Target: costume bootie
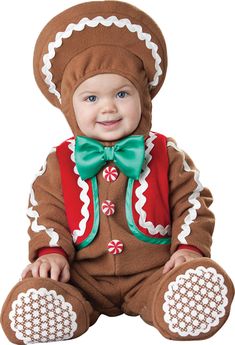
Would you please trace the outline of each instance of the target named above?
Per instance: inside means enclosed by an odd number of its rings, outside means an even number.
[[[77,337],[83,334],[89,327],[91,322],[92,308],[89,302],[85,300],[79,291],[71,285],[63,283],[47,278],[26,278],[16,284],[9,294],[3,306],[1,314],[1,323],[4,331],[9,340],[16,344],[38,343],[43,342],[64,340]]]
[[[167,273],[161,282],[153,298],[153,324],[161,333],[165,337],[174,340],[196,340],[209,338],[219,330],[228,318],[232,301],[234,296],[234,287],[232,281],[224,270],[215,262],[208,258],[199,258],[181,265]]]

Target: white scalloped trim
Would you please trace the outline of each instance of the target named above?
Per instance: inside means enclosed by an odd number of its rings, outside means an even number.
[[[147,215],[143,208],[146,202],[146,198],[143,193],[147,190],[148,186],[148,184],[146,180],[147,176],[149,175],[151,170],[148,166],[151,160],[152,160],[152,156],[150,153],[154,146],[153,142],[157,137],[154,132],[149,132],[149,137],[146,141],[147,149],[146,147],[145,154],[145,160],[143,166],[143,171],[140,175],[139,181],[140,185],[136,190],[135,193],[138,200],[135,204],[135,209],[139,215],[139,217],[138,221],[140,226],[146,229],[150,233],[148,234],[154,235],[159,233],[164,236],[164,235],[169,234],[169,236],[171,231],[171,227],[172,226],[168,225],[165,227],[159,224],[156,226],[150,221],[146,221]]]
[[[32,186],[36,179],[44,174],[46,170],[47,160],[46,160],[44,164],[36,176],[34,180],[31,185],[30,199],[30,203],[33,205],[27,209],[27,216],[35,219],[32,221],[31,228],[33,232],[36,232],[45,231],[51,239],[49,243],[50,248],[51,247],[58,247],[59,236],[56,232],[54,228],[47,228],[43,225],[39,225],[38,223],[39,213],[36,211],[32,209],[37,206],[38,206],[38,203],[35,198],[35,194]],[[50,154],[56,151],[56,149],[52,148],[50,152]]]
[[[89,217],[89,212],[88,207],[90,203],[90,199],[88,195],[89,185],[83,180],[81,178],[79,174],[76,166],[74,154],[75,150],[75,139],[66,140],[69,142],[68,148],[73,152],[72,153],[70,157],[71,159],[74,163],[74,171],[78,176],[77,183],[78,185],[81,189],[80,198],[82,202],[83,200],[83,205],[81,209],[81,214],[83,215],[83,219],[79,222],[78,229],[73,230],[72,234],[74,243],[76,243],[78,237],[80,237],[84,235]]]
[[[219,324],[220,320],[225,314],[225,308],[228,304],[228,298],[226,297],[228,290],[224,282],[224,277],[215,270],[212,266],[207,268],[200,266],[194,269],[189,269],[183,274],[177,276],[175,281],[171,282],[168,286],[168,290],[164,295],[165,302],[163,305],[164,315],[164,319],[168,326],[171,332],[176,333],[183,337],[190,335],[195,337],[202,333],[208,333],[211,329]]]
[[[26,344],[39,342],[58,341],[72,338],[77,328],[77,321],[76,323],[77,316],[73,309],[71,304],[65,301],[63,296],[57,294],[55,290],[48,290],[44,288],[37,289],[31,288],[24,293],[20,293],[17,298],[12,304],[12,308],[9,314],[9,318],[11,321],[10,327],[15,333],[17,339],[22,340]]]
[[[194,172],[194,179],[197,185],[196,189],[193,192],[189,197],[188,200],[193,206],[187,210],[189,214],[185,217],[184,222],[184,223],[181,227],[182,230],[178,236],[178,240],[183,244],[187,244],[187,242],[186,238],[191,232],[190,224],[194,222],[194,221],[197,217],[197,212],[196,210],[200,209],[201,205],[201,203],[196,199],[200,197],[200,192],[204,189],[200,181],[199,180],[200,172],[197,170],[191,169],[187,162],[186,163],[185,155],[184,151],[178,148],[176,144],[173,142],[168,142],[167,145],[172,147],[183,155],[183,166],[185,171],[188,172]]]
[[[115,16],[111,16],[105,19],[105,18],[101,16],[97,16],[96,18],[90,19],[86,17],[82,18],[77,24],[71,23],[69,24],[64,32],[58,32],[55,36],[55,41],[48,43],[48,53],[44,54],[43,59],[44,64],[42,68],[42,72],[46,77],[44,80],[49,87],[48,91],[56,96],[61,104],[61,96],[57,89],[56,90],[56,85],[52,82],[53,76],[49,69],[52,67],[51,62],[55,55],[56,54],[55,49],[61,47],[63,40],[70,37],[74,31],[83,31],[86,25],[90,27],[95,27],[99,24],[103,25],[107,27],[113,24],[120,28],[126,26],[129,31],[137,34],[137,36],[140,40],[145,41],[146,48],[151,50],[153,59],[155,60],[155,67],[156,71],[153,80],[149,84],[150,89],[158,85],[159,81],[159,76],[162,75],[162,70],[160,66],[161,60],[161,56],[157,53],[158,47],[155,43],[151,41],[151,35],[148,33],[144,33],[141,26],[136,24],[132,24],[129,19],[125,18],[119,19]]]

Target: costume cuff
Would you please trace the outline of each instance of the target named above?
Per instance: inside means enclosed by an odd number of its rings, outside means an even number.
[[[194,251],[199,253],[204,256],[204,255],[201,251],[201,250],[194,246],[190,245],[186,245],[182,244],[184,245],[179,245],[177,248],[177,250],[184,249],[186,249]]]
[[[60,254],[64,256],[67,260],[68,258],[68,257],[64,250],[62,248],[58,247],[45,247],[38,250],[38,257],[40,257],[47,254],[52,254],[52,253],[56,254]]]

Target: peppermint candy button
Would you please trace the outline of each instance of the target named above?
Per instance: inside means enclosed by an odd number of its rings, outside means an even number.
[[[117,240],[113,240],[109,242],[108,247],[108,251],[112,254],[120,254],[123,250],[123,243],[121,241]]]
[[[113,214],[114,214],[115,210],[115,206],[114,203],[109,200],[106,200],[106,201],[102,203],[102,210],[105,215],[109,216]]]
[[[116,168],[112,166],[110,166],[106,167],[103,171],[103,178],[108,182],[113,182],[117,179],[118,175],[117,169]]]

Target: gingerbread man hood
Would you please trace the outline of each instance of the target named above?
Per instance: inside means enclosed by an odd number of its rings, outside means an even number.
[[[79,84],[88,78],[101,73],[115,73],[123,76],[132,82],[139,92],[141,103],[141,119],[138,126],[132,134],[141,135],[147,138],[151,126],[152,116],[152,100],[161,88],[165,78],[167,66],[167,54],[165,40],[158,26],[150,16],[133,5],[120,1],[91,1],[73,6],[54,17],[42,30],[36,42],[34,53],[34,73],[37,84],[46,98],[63,112],[75,137],[79,135],[84,135],[77,124],[72,102],[73,94]],[[104,142],[111,146],[114,142]]]

